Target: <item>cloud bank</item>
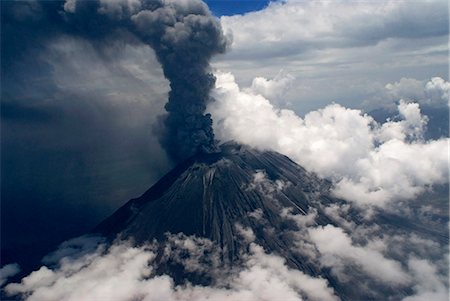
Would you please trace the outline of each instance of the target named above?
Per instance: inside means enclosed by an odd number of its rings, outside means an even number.
[[[408,102],[416,102],[423,106],[446,109],[449,104],[449,99],[450,83],[442,78],[440,77],[433,77],[429,80],[425,80],[423,81],[412,78],[408,78],[402,77],[400,80],[387,84],[368,99],[364,101],[364,106],[370,108],[379,108],[385,106],[389,108],[396,104],[401,99]]]
[[[9,294],[20,294],[28,301],[74,300],[87,299],[92,300],[105,299],[117,301],[134,300],[247,300],[272,300],[277,299],[302,301],[304,296],[311,300],[335,301],[337,298],[325,279],[311,277],[300,271],[290,269],[280,256],[266,254],[261,247],[253,243],[249,244],[249,252],[243,255],[243,265],[233,270],[229,270],[227,277],[216,279],[218,284],[208,287],[189,284],[175,285],[173,279],[166,275],[155,275],[153,265],[156,255],[156,245],[149,245],[135,248],[125,241],[108,246],[99,243],[97,238],[79,238],[75,241],[68,242],[58,250],[58,254],[68,253],[64,250],[69,245],[82,249],[91,248],[89,253],[76,253],[71,256],[58,257],[53,255],[56,265],[52,270],[45,266],[22,279],[21,283],[8,285],[5,290]],[[205,240],[179,235],[169,238],[179,251],[183,246],[193,256],[183,262],[186,267],[200,267],[204,258],[195,257],[197,247],[205,248]],[[208,265],[203,266],[211,270],[212,266]],[[211,241],[207,245],[212,246]]]
[[[294,221],[296,225],[273,235],[291,235],[289,246],[307,255],[308,266],[318,268],[324,276],[291,268],[284,258],[276,254],[270,254],[255,242],[257,235],[252,229],[236,224],[236,239],[244,246],[240,251],[240,259],[231,266],[220,260],[221,251],[217,244],[207,239],[183,234],[167,234],[167,241],[155,242],[135,247],[132,242],[117,240],[109,246],[101,237],[90,236],[80,237],[66,242],[56,251],[44,259],[45,265],[22,279],[20,283],[11,283],[4,288],[7,295],[20,295],[25,301],[37,301],[95,299],[105,299],[117,301],[134,300],[251,300],[308,300],[337,301],[351,291],[351,297],[360,294],[379,300],[389,298],[406,301],[415,300],[447,300],[448,292],[448,258],[445,248],[432,237],[424,238],[378,221],[356,222],[345,204],[320,204],[331,210],[323,210],[330,217],[342,219],[335,224],[317,225],[317,211],[311,210],[302,214],[294,214],[287,208],[280,208],[280,214],[286,222]],[[194,284],[188,281],[177,283],[172,276],[158,272],[158,266],[168,261],[177,262],[186,272],[203,274],[213,279],[210,285]],[[254,189],[263,189],[269,198],[275,197],[275,192],[287,189],[289,185],[280,185],[280,181],[271,181],[261,170],[254,174]],[[252,217],[264,224],[264,212],[252,212]],[[162,261],[158,254],[162,250]]]
[[[421,115],[419,104],[400,100],[398,107],[398,120],[389,120],[382,124],[378,123],[370,116],[359,110],[346,108],[338,104],[331,104],[322,109],[310,112],[303,118],[296,115],[293,111],[274,107],[269,100],[262,96],[258,90],[240,89],[231,73],[217,73],[217,83],[213,95],[218,100],[210,105],[209,109],[215,120],[215,131],[221,140],[234,140],[262,149],[271,149],[287,155],[299,164],[323,177],[332,179],[335,184],[334,191],[335,195],[362,205],[371,205],[383,207],[391,201],[409,199],[415,197],[434,184],[442,184],[448,182],[448,139],[444,138],[436,140],[424,141],[423,136],[427,122],[427,117]]]
[[[390,38],[419,39],[448,34],[448,16],[446,12],[447,6],[445,1],[432,1],[417,3],[409,6],[407,1],[355,2],[348,1],[326,2],[320,2],[288,1],[273,2],[264,10],[236,16],[222,16],[221,21],[225,31],[230,30],[233,34],[232,48],[235,56],[245,53],[250,56],[269,57],[285,56],[287,50],[292,54],[313,49],[362,47],[374,45]],[[407,29],[403,24],[408,24]],[[429,22],[424,20],[434,20]]]

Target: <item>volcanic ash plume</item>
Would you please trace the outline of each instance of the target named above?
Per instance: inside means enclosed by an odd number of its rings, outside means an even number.
[[[211,100],[209,94],[215,83],[215,78],[210,71],[209,61],[213,55],[225,52],[227,40],[223,34],[220,24],[211,14],[207,6],[199,0],[180,1],[170,0],[129,1],[101,1],[95,2],[67,1],[64,7],[68,17],[69,22],[74,21],[83,31],[82,35],[92,37],[92,32],[98,31],[107,24],[118,32],[122,30],[133,33],[139,40],[153,48],[162,67],[165,76],[170,82],[169,100],[165,107],[168,114],[161,118],[163,129],[159,134],[160,141],[171,159],[178,162],[198,152],[214,152],[216,149],[210,114],[204,114],[207,105]],[[87,24],[78,22],[80,15],[93,15],[97,18],[101,17],[103,24],[94,28],[85,28]],[[99,36],[105,36],[104,32],[99,32]]]
[[[170,157],[177,161],[193,154],[198,151],[210,152],[215,150],[215,144],[211,116],[204,113],[207,103],[211,100],[209,93],[214,86],[215,78],[209,71],[209,60],[215,54],[224,52],[226,45],[226,40],[223,34],[219,23],[210,13],[206,5],[199,1],[165,1],[162,6],[154,10],[144,10],[133,16],[132,20],[142,40],[153,47],[162,66],[165,76],[170,82],[169,100],[165,107],[169,114],[164,118],[165,131],[160,140]]]

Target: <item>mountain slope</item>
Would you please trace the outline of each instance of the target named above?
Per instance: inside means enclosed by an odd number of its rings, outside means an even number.
[[[155,238],[161,240],[167,232],[174,233],[182,232],[187,235],[194,235],[208,238],[227,250],[225,257],[232,261],[238,258],[240,246],[236,236],[239,234],[235,224],[250,228],[255,232],[256,242],[269,251],[277,253],[287,259],[290,265],[307,270],[312,269],[300,257],[291,252],[285,237],[274,234],[290,227],[290,222],[280,215],[282,208],[291,208],[293,214],[304,214],[317,204],[317,223],[322,224],[332,223],[318,205],[337,201],[328,195],[330,184],[302,168],[285,156],[274,152],[263,152],[240,145],[229,143],[221,146],[221,153],[197,155],[175,168],[139,198],[130,201],[97,227],[96,231],[113,238],[120,233],[123,238],[132,238],[138,244],[150,242]],[[263,215],[266,222],[262,224],[257,215]],[[314,275],[318,271],[311,271]]]

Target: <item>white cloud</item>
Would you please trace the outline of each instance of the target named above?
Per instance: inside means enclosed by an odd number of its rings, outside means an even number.
[[[386,142],[394,139],[403,141],[407,140],[411,141],[415,141],[423,139],[424,132],[428,119],[426,116],[422,116],[419,105],[416,103],[407,103],[403,100],[401,100],[398,106],[398,110],[399,114],[403,119],[399,121],[393,122],[385,122],[381,127],[378,134],[378,140],[382,142]]]
[[[238,234],[242,236],[247,243],[249,243],[254,242],[256,237],[252,229],[247,227],[245,227],[238,223],[236,223],[235,226],[235,228]]]
[[[252,182],[245,188],[248,190],[259,190],[261,193],[270,197],[276,192],[282,190],[291,184],[290,182],[277,179],[274,182],[269,179],[265,170],[257,170],[253,175]]]
[[[324,213],[342,228],[348,231],[354,231],[356,228],[356,224],[354,221],[348,220],[346,219],[349,214],[350,206],[350,204],[330,204],[324,208]]]
[[[426,260],[414,258],[411,258],[408,262],[408,267],[416,279],[416,285],[414,286],[415,294],[411,296],[406,297],[401,301],[426,301],[430,300],[437,301],[444,301],[448,300],[449,295],[448,284],[448,279],[439,275],[435,266]]]
[[[391,95],[394,100],[397,100],[402,98],[411,99],[422,99],[424,95],[424,83],[416,79],[410,78],[401,78],[398,82],[390,83],[386,84],[385,88],[390,96]]]
[[[247,49],[251,49],[257,53],[262,52],[275,54],[287,44],[298,47],[297,52],[311,47],[317,48],[330,47],[340,48],[371,45],[388,38],[417,38],[445,34],[445,29],[439,28],[439,24],[445,27],[447,18],[446,12],[439,11],[446,8],[446,3],[442,1],[431,1],[409,5],[407,1],[358,2],[352,1],[324,2],[285,1],[276,3],[271,3],[266,9],[244,15],[225,16],[220,19],[225,31],[229,30],[233,32],[233,49],[238,51]],[[426,22],[421,18],[434,18],[434,22]],[[403,23],[408,23],[409,28],[402,27]]]
[[[431,80],[426,83],[425,88],[425,93],[431,101],[435,100],[438,101],[442,101],[448,104],[449,100],[450,83],[439,77],[433,77]]]
[[[399,262],[386,258],[379,252],[370,248],[369,246],[358,246],[353,244],[350,237],[339,228],[328,224],[327,226],[307,229],[312,240],[316,245],[320,253],[322,254],[321,261],[323,265],[332,267],[343,266],[350,266],[354,263],[361,268],[369,275],[382,282],[392,285],[398,285],[407,284],[410,280],[408,273],[404,270]]]
[[[334,294],[332,289],[328,287],[327,281],[321,278],[313,278],[297,270],[291,270],[286,267],[284,259],[277,256],[266,254],[262,248],[256,244],[252,244],[249,260],[247,264],[247,269],[240,273],[239,279],[241,288],[250,288],[258,292],[258,296],[257,300],[273,300],[278,299],[287,300],[282,297],[284,289],[294,288],[303,292],[310,300],[339,300]],[[277,275],[278,279],[274,279],[272,275]],[[277,282],[282,279],[283,284]]]
[[[155,296],[163,296],[170,290],[171,282],[167,277],[160,277],[148,282],[140,280],[150,275],[151,270],[146,264],[156,256],[153,252],[139,248],[135,248],[125,245],[114,245],[102,257],[103,248],[99,248],[96,252],[87,254],[74,260],[67,259],[61,262],[61,266],[54,271],[44,266],[23,279],[21,284],[9,284],[5,290],[10,293],[29,293],[27,300],[98,300],[102,299],[115,300],[131,300],[140,298],[145,290],[153,291]]]
[[[9,278],[15,275],[20,272],[20,268],[19,265],[14,263],[15,264],[8,264],[3,266],[0,270],[0,287],[4,285],[8,279]]]
[[[213,94],[216,99],[207,109],[212,113],[215,124],[215,133],[222,141],[233,140],[258,148],[275,150],[286,155],[304,167],[335,181],[335,195],[360,204],[383,206],[396,199],[407,199],[415,197],[430,185],[447,182],[448,174],[448,139],[424,141],[421,139],[427,119],[421,115],[419,106],[414,103],[401,102],[398,107],[402,120],[396,121],[388,121],[383,124],[376,123],[372,117],[354,109],[349,109],[337,104],[331,104],[322,109],[308,113],[303,119],[290,110],[276,108],[263,96],[247,92],[239,87],[230,73],[217,73],[216,89]]]
[[[221,270],[219,267],[221,263],[220,258],[220,251],[214,243],[211,240],[204,238],[192,236],[187,236],[182,233],[179,233],[175,235],[169,235],[167,238],[167,242],[164,247],[164,253],[162,261],[172,261],[181,264],[187,272],[194,272],[203,273],[207,272],[215,277],[219,277]]]
[[[264,214],[262,210],[263,209],[258,208],[253,211],[249,213],[248,214],[249,217],[253,218],[258,221],[262,219]]]
[[[270,99],[275,102],[279,103],[283,103],[285,101],[283,97],[291,87],[295,79],[293,76],[281,70],[273,79],[267,79],[263,77],[258,77],[254,78],[250,88],[246,89],[246,92],[255,94],[256,95],[261,95],[266,98]]]
[[[313,208],[308,211],[308,213],[304,212],[300,209],[303,214],[295,214],[291,213],[293,212],[292,208],[283,208],[280,215],[285,218],[293,220],[297,225],[300,228],[305,228],[312,225],[317,225],[316,221],[315,220],[317,216],[317,210]]]
[[[447,106],[449,102],[450,83],[440,77],[434,77],[427,81],[421,81],[411,78],[402,78],[398,81],[393,83],[388,83],[385,87],[387,94],[380,92],[380,97],[384,97],[384,102],[394,103],[401,99],[404,99],[409,102],[414,101],[421,104],[439,107]]]
[[[293,231],[294,244],[299,248],[299,252],[306,255],[310,265],[318,265],[331,268],[333,274],[337,276],[339,285],[346,287],[351,286],[355,292],[362,291],[367,294],[371,292],[378,294],[378,298],[384,298],[380,294],[380,285],[398,292],[400,288],[410,288],[415,292],[404,300],[443,300],[448,294],[447,278],[448,255],[445,248],[445,243],[441,245],[428,237],[424,238],[403,229],[390,226],[389,230],[381,228],[379,222],[362,222],[355,223],[355,215],[349,211],[351,206],[347,204],[341,205],[333,204],[325,209],[325,213],[330,216],[339,227],[330,224],[323,226],[316,226],[317,213],[313,210],[306,215],[300,214],[293,214],[286,209],[281,213],[285,218],[295,221],[297,225],[297,230]],[[396,299],[404,296],[401,292]]]

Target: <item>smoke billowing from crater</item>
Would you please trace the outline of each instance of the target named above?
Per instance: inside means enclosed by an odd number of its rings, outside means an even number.
[[[200,151],[209,152],[216,150],[211,116],[204,113],[207,105],[211,100],[209,94],[215,83],[215,77],[210,71],[209,61],[213,55],[225,52],[227,40],[223,33],[219,22],[211,13],[206,5],[200,0],[179,1],[169,0],[128,0],[108,1],[102,0],[92,1],[68,0],[64,2],[20,3],[4,6],[5,10],[2,14],[5,20],[6,33],[2,33],[2,37],[8,37],[8,32],[12,32],[19,27],[23,34],[14,44],[5,48],[6,57],[20,59],[21,54],[26,55],[36,47],[52,39],[67,35],[80,37],[93,43],[99,50],[107,53],[106,58],[125,45],[145,44],[153,49],[166,77],[170,83],[169,99],[165,107],[168,114],[160,118],[161,125],[158,129],[159,140],[171,159],[176,162],[184,159]],[[30,20],[28,13],[31,9],[36,12]]]
[[[205,4],[198,0],[182,1],[160,0],[151,1],[128,1],[108,2],[100,1],[95,4],[87,4],[95,9],[96,13],[114,24],[108,28],[116,28],[116,33],[120,33],[121,29],[125,29],[135,35],[139,40],[153,48],[162,67],[165,76],[170,82],[169,100],[165,107],[168,114],[160,119],[163,126],[159,135],[161,144],[173,161],[179,161],[188,157],[199,151],[210,152],[215,150],[215,143],[211,116],[204,113],[207,103],[211,100],[209,93],[214,86],[215,78],[210,71],[209,61],[213,55],[225,52],[227,41],[221,30],[220,23],[213,17]],[[67,1],[65,7],[70,19],[72,14],[77,15],[78,10],[84,11],[85,3]],[[92,35],[92,30],[87,32]]]
[[[169,114],[163,118],[164,130],[160,137],[161,144],[166,150],[171,158],[177,161],[185,158],[199,151],[210,152],[215,150],[215,145],[211,115],[204,113],[207,104],[211,99],[209,94],[215,83],[215,77],[210,73],[209,60],[214,54],[223,53],[226,47],[226,40],[223,34],[219,23],[211,14],[205,4],[199,1],[164,1],[162,6],[155,10],[144,10],[132,16],[131,20],[135,26],[137,33],[145,43],[151,45],[161,63],[165,76],[170,82],[169,100],[165,107]]]

